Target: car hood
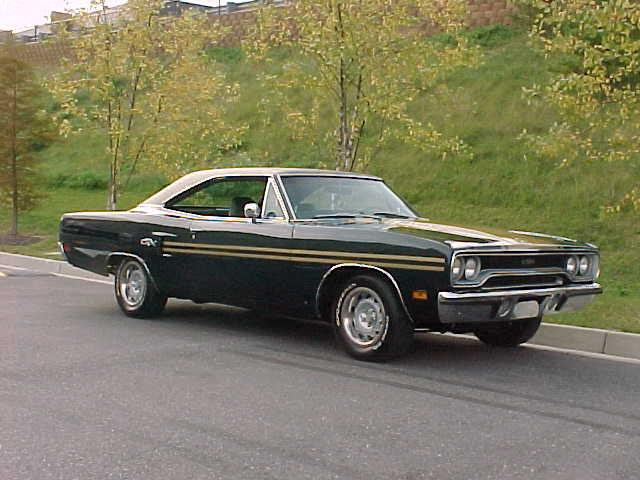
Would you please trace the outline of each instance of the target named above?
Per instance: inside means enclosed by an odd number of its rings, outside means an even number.
[[[445,243],[455,249],[475,247],[533,248],[558,247],[590,247],[591,245],[581,243],[572,239],[539,233],[518,231],[508,231],[491,228],[480,230],[456,226],[433,223],[425,219],[416,219],[406,220],[386,220],[387,231],[407,234]]]

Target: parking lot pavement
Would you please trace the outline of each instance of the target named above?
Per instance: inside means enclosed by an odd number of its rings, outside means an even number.
[[[437,335],[418,335],[412,354],[388,364],[368,364],[352,360],[339,350],[327,325],[279,319],[243,310],[173,301],[159,320],[134,320],[119,314],[109,285],[0,267],[0,428],[0,478],[9,480],[62,478],[197,479],[316,479],[343,478],[366,479],[638,479],[640,464],[640,363],[615,361],[528,348],[495,350],[469,339]]]

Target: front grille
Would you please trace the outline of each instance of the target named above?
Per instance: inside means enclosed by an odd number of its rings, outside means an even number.
[[[562,286],[564,283],[563,277],[559,275],[543,275],[519,276],[513,276],[505,275],[503,276],[497,276],[489,278],[483,286],[483,289],[490,290],[496,289],[525,288],[544,288],[549,287]]]
[[[499,251],[495,252],[487,251],[467,251],[456,253],[456,257],[464,259],[469,257],[476,256],[480,258],[481,266],[480,274],[472,280],[462,279],[456,281],[454,285],[457,288],[469,288],[485,290],[528,288],[541,288],[556,287],[575,282],[593,281],[593,275],[574,277],[568,274],[566,270],[567,261],[571,256],[596,255],[590,251],[568,250],[566,251]]]
[[[548,254],[530,255],[522,254],[520,255],[480,255],[483,270],[484,269],[490,270],[519,269],[562,268],[564,268],[569,255],[564,254]]]

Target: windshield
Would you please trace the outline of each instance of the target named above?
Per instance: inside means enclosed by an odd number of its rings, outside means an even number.
[[[373,179],[327,176],[283,176],[282,180],[297,219],[304,219],[361,216],[412,218],[417,215],[394,193],[382,181]]]

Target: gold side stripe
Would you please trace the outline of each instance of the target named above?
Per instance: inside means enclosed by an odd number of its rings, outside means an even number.
[[[339,259],[307,257],[292,257],[277,255],[272,255],[256,254],[233,252],[226,252],[202,249],[164,248],[162,252],[169,253],[193,254],[213,256],[249,258],[286,261],[302,263],[307,263],[330,264],[332,265],[340,263]],[[445,268],[439,266],[402,264],[383,262],[371,262],[367,261],[366,264],[368,265],[391,268],[415,270],[443,272]]]
[[[230,245],[199,244],[176,242],[168,242],[163,243],[168,247],[178,247],[219,250],[242,251],[250,251],[294,255],[319,255],[335,257],[356,258],[367,258],[385,260],[412,261],[416,262],[445,264],[445,259],[440,257],[427,257],[399,255],[377,254],[354,252],[342,252],[314,250],[284,249],[278,248],[234,246]]]

